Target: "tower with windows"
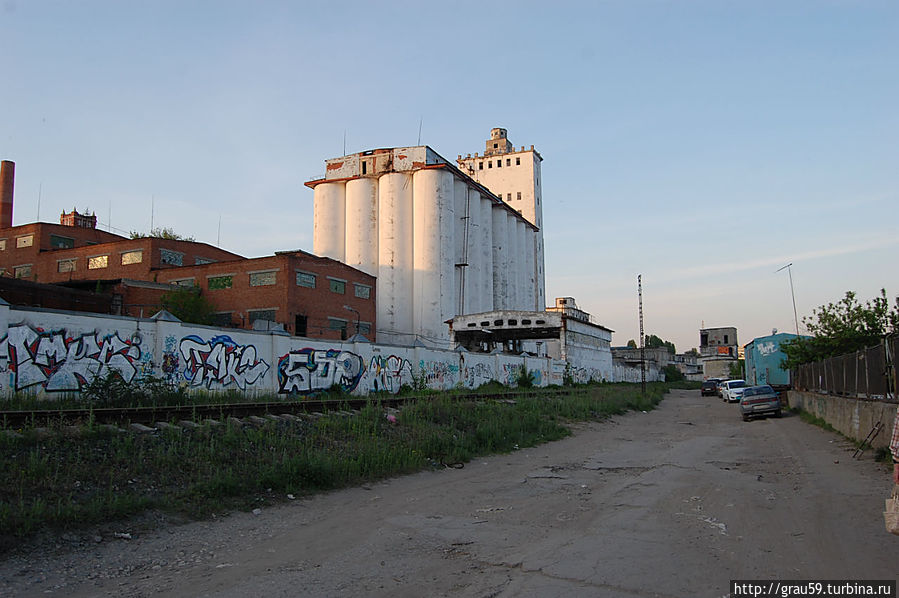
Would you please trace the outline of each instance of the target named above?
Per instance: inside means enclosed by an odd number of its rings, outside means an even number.
[[[517,150],[507,138],[507,130],[503,128],[493,128],[487,141],[484,153],[457,157],[457,162],[461,170],[495,194],[537,228],[534,240],[534,277],[536,288],[534,309],[543,310],[546,306],[542,205],[541,172],[542,158],[532,144],[528,150],[523,146]]]

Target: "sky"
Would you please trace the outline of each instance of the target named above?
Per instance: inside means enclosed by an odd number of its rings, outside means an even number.
[[[0,0],[0,158],[16,162],[14,225],[56,221],[63,210],[95,211],[101,228],[124,234],[162,226],[251,258],[291,249],[312,250],[312,191],[303,183],[323,176],[325,159],[374,148],[419,145],[429,145],[447,159],[482,150],[492,127],[505,127],[513,146],[534,145],[542,157],[547,297],[570,296],[599,323],[614,330],[613,346],[639,338],[637,276],[642,275],[644,331],[675,343],[679,352],[698,346],[701,327],[735,326],[740,345],[772,331],[795,332],[793,296],[800,324],[817,307],[838,300],[850,289],[867,301],[885,288],[891,298],[899,292],[899,3],[894,0],[632,0],[561,2],[291,2],[71,0]]]

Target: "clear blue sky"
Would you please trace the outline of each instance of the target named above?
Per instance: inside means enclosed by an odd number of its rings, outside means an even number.
[[[15,225],[37,220],[54,222],[63,210],[91,208],[106,229],[147,231],[152,222],[214,244],[220,231],[222,247],[252,257],[295,248],[312,250],[312,192],[303,183],[324,173],[324,160],[347,152],[417,144],[421,121],[421,141],[448,158],[481,150],[492,126],[507,127],[513,145],[534,145],[542,154],[548,297],[572,296],[622,343],[638,336],[636,278],[643,274],[646,331],[673,341],[681,351],[697,345],[700,326],[736,326],[741,344],[776,329],[794,331],[788,272],[774,272],[791,261],[799,317],[853,289],[865,300],[884,286],[892,297],[899,293],[899,2],[892,0],[731,1],[727,0],[544,2],[305,2],[0,0],[0,158],[17,162]]]

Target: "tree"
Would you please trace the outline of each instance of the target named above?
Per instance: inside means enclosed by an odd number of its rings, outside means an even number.
[[[687,355],[695,357],[699,357],[700,353],[697,348],[693,347],[684,354]]]
[[[665,341],[659,337],[655,335],[647,335],[645,338],[645,348],[660,348],[664,347],[668,349],[669,353],[674,354],[676,353],[675,345],[669,341]]]
[[[185,287],[166,292],[161,296],[160,301],[163,307],[184,322],[208,325],[214,324],[215,306],[206,298],[200,294],[198,289]]]
[[[161,227],[154,227],[149,233],[145,234],[134,231],[129,232],[130,239],[148,238],[159,238],[169,240],[180,240],[194,242],[197,240],[192,237],[186,237],[174,232],[173,228]]]
[[[635,349],[637,348],[637,344],[636,344],[635,340],[631,339],[629,340],[628,340],[626,345],[628,348]]]
[[[812,316],[802,318],[803,322],[813,337],[807,338],[799,337],[781,344],[781,349],[787,356],[781,364],[786,369],[791,369],[799,365],[853,352],[878,343],[885,334],[899,332],[899,297],[891,308],[885,289],[881,289],[880,295],[868,301],[863,305],[857,300],[855,291],[847,291],[843,299],[836,303],[831,303],[812,310]]]
[[[684,374],[673,364],[668,364],[662,368],[663,374],[664,372],[666,382],[672,382],[683,381],[685,378]]]
[[[744,375],[745,364],[745,360],[740,359],[736,361],[731,363],[730,363],[728,367],[729,371],[728,374],[730,379],[742,379]]]

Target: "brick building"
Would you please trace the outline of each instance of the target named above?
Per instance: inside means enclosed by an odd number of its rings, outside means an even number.
[[[217,325],[250,328],[259,320],[280,323],[291,334],[316,338],[345,339],[358,333],[374,342],[376,319],[376,278],[340,262],[298,250],[277,253],[273,256],[161,270],[157,274],[158,281],[197,289],[217,307]]]
[[[66,299],[68,308],[90,311],[101,309],[120,315],[147,317],[160,309],[162,294],[183,287],[191,287],[214,303],[218,325],[252,329],[256,320],[281,324],[289,334],[338,340],[359,333],[375,341],[375,278],[344,264],[301,251],[281,252],[269,257],[249,259],[204,243],[151,237],[131,239],[96,229],[96,218],[74,212],[61,214],[60,225],[40,222],[0,228],[0,276],[32,283],[27,292],[12,285],[0,285],[0,295],[12,303],[24,301],[31,305],[58,306],[49,295],[60,294],[57,284],[83,291],[96,291],[108,297],[108,302],[75,301],[80,295]]]

